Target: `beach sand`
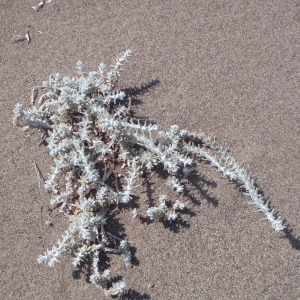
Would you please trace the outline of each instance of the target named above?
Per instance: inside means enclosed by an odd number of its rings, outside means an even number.
[[[46,147],[40,145],[41,133],[35,131],[25,132],[12,125],[13,109],[17,102],[30,108],[31,88],[47,80],[50,74],[58,72],[64,75],[76,75],[75,63],[81,59],[89,70],[96,70],[99,63],[103,62],[109,65],[122,50],[131,49],[134,54],[126,66],[119,88],[137,88],[135,114],[157,123],[163,131],[174,123],[193,132],[202,132],[215,136],[249,171],[272,205],[286,221],[289,229],[283,233],[275,233],[256,208],[247,204],[248,200],[237,187],[207,165],[199,164],[199,177],[194,189],[193,199],[187,199],[192,213],[182,215],[183,222],[176,232],[166,228],[160,223],[144,224],[132,218],[129,211],[122,211],[116,218],[134,247],[133,268],[125,270],[119,256],[112,257],[110,262],[113,276],[121,275],[129,289],[122,299],[153,299],[157,300],[208,299],[300,299],[300,247],[300,211],[299,180],[300,176],[299,129],[300,11],[299,1],[175,1],[171,0],[143,1],[84,1],[58,0],[46,5],[37,13],[31,7],[40,1],[0,1],[0,69],[1,73],[0,90],[0,151],[1,155],[0,170],[0,229],[0,299],[84,300],[105,299],[103,291],[86,281],[86,275],[74,272],[70,257],[64,256],[55,268],[37,264],[37,256],[54,244],[68,226],[68,220],[60,216],[53,218],[48,214],[49,195],[39,188],[34,163],[36,162],[45,176],[49,171],[52,163]],[[170,191],[163,181],[151,186],[154,196],[165,193],[174,198],[178,196]],[[28,29],[32,41],[12,43],[18,35],[25,35]],[[147,201],[147,193],[141,190],[140,201]],[[45,221],[53,221],[53,227],[46,226]]]

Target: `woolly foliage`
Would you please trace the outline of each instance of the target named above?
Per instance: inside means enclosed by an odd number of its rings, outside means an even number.
[[[90,281],[104,289],[107,296],[121,295],[127,287],[122,280],[109,285],[110,269],[101,269],[99,261],[102,253],[120,254],[126,266],[131,265],[131,253],[127,238],[118,238],[106,229],[108,213],[118,205],[125,205],[131,202],[140,177],[147,178],[159,167],[163,168],[168,175],[168,183],[175,192],[182,195],[185,186],[180,182],[183,177],[187,178],[194,166],[193,161],[199,160],[208,162],[220,172],[238,185],[250,199],[250,204],[255,204],[276,231],[284,230],[284,225],[267,203],[244,167],[235,160],[228,150],[219,145],[214,138],[201,134],[190,133],[176,125],[171,126],[168,132],[159,131],[158,126],[141,122],[130,116],[125,93],[116,89],[123,65],[131,55],[131,50],[125,50],[108,71],[105,64],[100,64],[97,71],[86,72],[82,62],[77,63],[78,77],[63,77],[59,74],[52,74],[46,82],[39,88],[45,91],[38,100],[38,106],[26,110],[22,104],[16,104],[14,111],[14,123],[26,130],[38,127],[46,136],[45,140],[54,164],[43,186],[53,195],[50,204],[69,217],[71,221],[69,227],[55,246],[38,257],[38,263],[46,262],[51,267],[55,265],[62,254],[70,253],[73,258],[72,264],[76,267],[81,266],[87,259],[92,259],[93,273],[90,277]],[[150,220],[173,222],[177,219],[179,212],[185,208],[185,204],[178,201],[168,201],[163,194],[158,200],[156,206],[150,206],[143,215]],[[142,215],[136,207],[132,212],[134,218]]]

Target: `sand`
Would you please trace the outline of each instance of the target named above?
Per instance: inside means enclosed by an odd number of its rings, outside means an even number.
[[[105,299],[103,293],[95,286],[87,282],[85,275],[74,273],[70,257],[64,257],[55,269],[37,263],[37,256],[53,245],[68,226],[68,221],[63,217],[51,218],[47,211],[50,198],[38,185],[34,163],[38,164],[44,174],[50,171],[51,161],[46,148],[39,145],[41,134],[33,131],[26,133],[12,125],[12,109],[17,102],[30,107],[31,88],[46,80],[51,73],[76,74],[75,65],[78,60],[85,62],[88,70],[95,70],[100,62],[111,63],[120,51],[131,49],[134,55],[126,66],[119,88],[137,88],[135,114],[155,122],[164,130],[172,124],[177,124],[191,131],[212,134],[246,166],[270,202],[285,220],[289,230],[276,234],[263,218],[234,185],[206,165],[200,165],[198,182],[190,206],[193,213],[182,215],[183,222],[176,232],[164,227],[161,223],[143,224],[131,217],[128,211],[121,212],[117,217],[134,248],[133,268],[125,270],[118,256],[110,261],[113,276],[122,276],[129,289],[122,299],[153,299],[157,300],[206,299],[299,299],[300,246],[299,149],[299,122],[300,10],[299,1],[183,1],[161,0],[154,1],[58,0],[46,5],[41,11],[35,12],[31,7],[40,1],[0,1],[0,69],[1,73],[0,90],[0,155],[0,220],[1,228],[0,255],[0,299],[78,300]],[[175,198],[163,181],[152,187],[154,195],[164,192]],[[25,35],[28,29],[31,37],[31,42],[12,43],[18,35]],[[44,223],[50,220],[55,225],[51,228]],[[139,200],[144,201],[147,195],[144,191]]]

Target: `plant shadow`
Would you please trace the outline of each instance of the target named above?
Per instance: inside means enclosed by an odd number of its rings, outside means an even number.
[[[143,294],[142,294],[138,292],[133,289],[130,289],[119,298],[122,300],[149,300],[151,299],[150,295],[145,293]]]

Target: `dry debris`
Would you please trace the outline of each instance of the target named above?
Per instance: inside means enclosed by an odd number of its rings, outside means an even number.
[[[32,6],[33,9],[38,12],[39,11],[43,8],[45,4],[51,3],[53,0],[49,0],[47,1],[43,0],[36,6]]]
[[[19,36],[11,43],[21,42],[27,40],[28,44],[30,43],[31,39],[30,35],[28,29],[25,35],[26,36]]]

